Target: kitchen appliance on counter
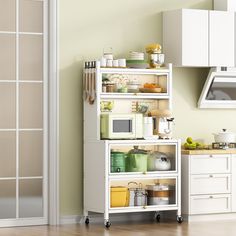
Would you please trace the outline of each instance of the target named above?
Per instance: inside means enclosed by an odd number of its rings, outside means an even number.
[[[162,48],[160,44],[150,44],[146,46],[146,51],[148,54],[150,68],[160,68],[164,63],[164,54],[161,53],[161,50]]]
[[[152,110],[151,112],[150,110],[150,115],[154,117],[156,117],[156,129],[157,133],[161,139],[171,139],[172,137],[172,126],[174,122],[174,117],[172,117],[171,112],[170,110]]]
[[[143,115],[138,113],[132,114],[127,113],[127,114],[102,113],[100,118],[101,126],[101,138],[104,139],[134,139],[143,138]]]

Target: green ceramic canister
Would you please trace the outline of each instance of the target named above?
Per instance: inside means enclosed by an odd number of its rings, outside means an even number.
[[[146,150],[138,149],[138,146],[134,146],[134,149],[130,150],[127,155],[126,162],[126,171],[129,172],[147,172],[147,157],[148,155]]]
[[[125,163],[126,153],[114,150],[112,150],[111,153],[111,160],[110,158],[111,166],[111,171],[112,173],[119,172],[125,172]]]

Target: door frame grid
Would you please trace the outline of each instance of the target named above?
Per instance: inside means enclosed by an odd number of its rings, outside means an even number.
[[[44,18],[46,22],[44,20],[44,35],[43,39],[45,56],[44,57],[44,78],[43,82],[44,92],[43,97],[47,99],[44,102],[45,109],[48,109],[44,113],[44,127],[43,127],[46,137],[44,133],[44,161],[46,161],[46,168],[44,168],[43,179],[45,186],[43,190],[43,196],[47,196],[44,200],[43,218],[37,217],[37,219],[31,218],[19,218],[19,178],[19,153],[19,93],[19,86],[20,82],[28,82],[19,80],[19,11],[19,0],[16,0],[16,27],[15,32],[0,32],[1,33],[16,34],[16,74],[15,81],[4,81],[7,82],[11,82],[15,83],[16,95],[16,129],[4,129],[4,131],[15,131],[16,139],[16,218],[12,219],[6,219],[0,220],[0,227],[22,226],[27,225],[43,224],[58,225],[59,223],[59,147],[59,87],[58,48],[58,0],[41,0],[44,4]]]

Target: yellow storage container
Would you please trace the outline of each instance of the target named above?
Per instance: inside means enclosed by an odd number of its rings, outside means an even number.
[[[111,187],[110,195],[111,197],[111,207],[125,207],[129,205],[129,192],[127,187],[124,187],[121,186],[117,187]]]

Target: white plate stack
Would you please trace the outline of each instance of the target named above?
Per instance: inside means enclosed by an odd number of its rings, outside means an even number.
[[[143,61],[144,59],[144,54],[145,53],[141,52],[130,51],[129,54],[129,59],[132,60],[139,60]]]
[[[131,51],[129,53],[129,59],[127,61],[127,66],[131,68],[144,68],[142,69],[148,68],[149,64],[145,60],[145,56],[143,52],[139,52]]]

